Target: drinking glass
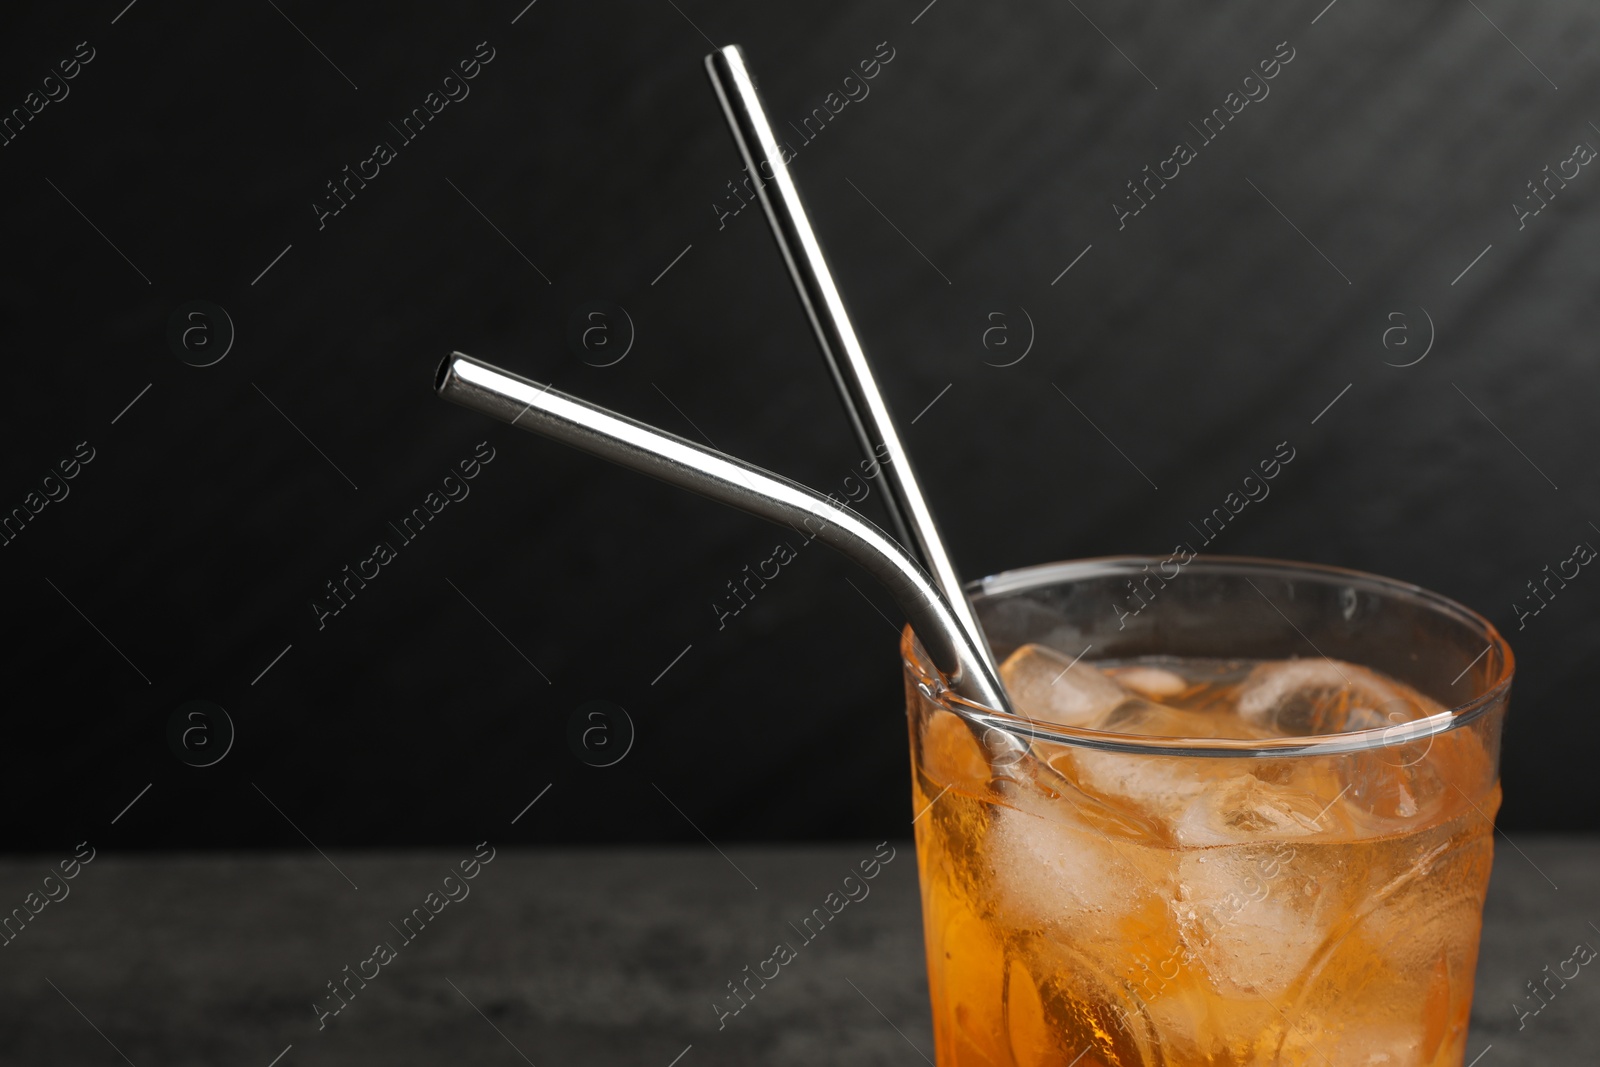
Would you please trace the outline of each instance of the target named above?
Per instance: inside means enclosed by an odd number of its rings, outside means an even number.
[[[1324,566],[1247,558],[1121,557],[1048,564],[1005,573],[971,584],[974,604],[1017,706],[1010,716],[955,696],[906,630],[902,643],[912,757],[915,828],[937,1056],[940,1067],[1251,1064],[1415,1067],[1462,1064],[1499,793],[1497,750],[1514,666],[1510,648],[1487,620],[1450,600],[1400,581]],[[1108,680],[1141,684],[1099,708]]]

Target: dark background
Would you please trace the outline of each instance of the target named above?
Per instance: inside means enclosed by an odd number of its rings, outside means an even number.
[[[1596,223],[1591,167],[1521,231],[1511,203],[1582,139],[1598,144],[1600,11],[1576,2],[1122,4],[715,2],[318,5],[113,2],[0,15],[0,104],[8,113],[85,39],[96,56],[0,155],[8,363],[1,509],[17,507],[85,439],[96,457],[0,554],[8,647],[5,799],[9,849],[59,851],[86,837],[120,848],[330,847],[474,841],[540,797],[511,842],[903,838],[911,812],[891,602],[838,557],[810,549],[720,631],[712,603],[777,541],[775,528],[439,402],[429,390],[436,362],[455,347],[819,487],[837,490],[860,457],[758,212],[717,217],[739,163],[701,66],[711,41],[742,43],[780,126],[808,114],[884,41],[894,56],[794,163],[959,567],[969,577],[1056,558],[1167,551],[1284,440],[1297,458],[1211,547],[1362,568],[1425,585],[1480,609],[1507,632],[1520,659],[1504,760],[1507,830],[1593,830],[1595,579],[1586,571],[1520,631],[1512,605],[1529,580],[1594,540]],[[1109,204],[1286,39],[1295,60],[1120,232]],[[311,603],[484,440],[494,462],[322,630]],[[237,737],[214,766],[188,767],[168,740],[168,719],[191,699],[224,707]],[[586,766],[568,728],[594,699],[625,708],[637,737],[614,767]],[[495,57],[410,145],[390,130],[484,40]],[[313,203],[384,139],[398,156],[320,231]],[[196,299],[224,307],[237,335],[219,363],[220,321],[175,348],[168,320]],[[614,312],[608,349],[569,343],[574,318],[594,299],[625,308],[634,343]]]

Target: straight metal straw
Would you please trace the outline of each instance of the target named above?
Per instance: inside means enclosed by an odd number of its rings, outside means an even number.
[[[968,699],[1008,713],[1010,706],[985,654],[960,625],[948,601],[911,556],[865,517],[806,487],[731,456],[712,450],[506,371],[456,351],[443,360],[436,378],[436,391],[442,398],[804,533],[830,545],[874,575],[894,597],[935,666],[950,678],[951,688]]]
[[[875,458],[881,447],[888,459],[883,468],[891,528],[897,539],[935,580],[991,674],[998,674],[991,650],[971,608],[841,296],[791,170],[784,161],[770,121],[739,46],[730,44],[706,56],[706,67],[732,133],[820,347],[828,363],[860,442],[868,457]]]

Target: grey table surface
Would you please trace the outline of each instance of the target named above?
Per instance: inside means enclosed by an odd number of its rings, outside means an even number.
[[[780,940],[794,940],[788,924],[818,906],[876,846],[645,848],[559,851],[501,847],[470,883],[444,880],[473,850],[123,857],[99,853],[0,950],[0,1064],[287,1067],[318,1064],[569,1064],[701,1067],[710,1064],[915,1064],[933,1058],[913,850],[902,840],[864,898],[850,904],[740,1013],[720,1021],[713,1004]],[[1468,1054],[1482,1067],[1600,1062],[1600,978],[1584,968],[1538,1013],[1519,1020],[1512,1004],[1533,1004],[1524,985],[1571,956],[1579,941],[1600,946],[1600,839],[1500,838],[1487,911]],[[21,906],[63,854],[0,861],[0,899],[5,909]],[[391,925],[447,887],[454,896],[408,944]],[[378,973],[333,1016],[327,983],[346,977],[345,966]],[[380,940],[400,946],[387,965],[363,964]]]

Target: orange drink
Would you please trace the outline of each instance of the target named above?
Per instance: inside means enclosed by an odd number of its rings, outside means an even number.
[[[1229,1065],[1458,1066],[1463,1062],[1483,901],[1491,867],[1499,733],[1511,671],[1510,651],[1484,619],[1415,587],[1345,571],[1258,561],[1203,559],[1155,590],[1135,618],[1112,605],[1146,560],[1094,561],[1034,568],[983,582],[973,601],[1000,657],[1013,717],[969,704],[949,693],[909,639],[905,645],[914,782],[913,804],[939,1067],[1104,1067]]]

